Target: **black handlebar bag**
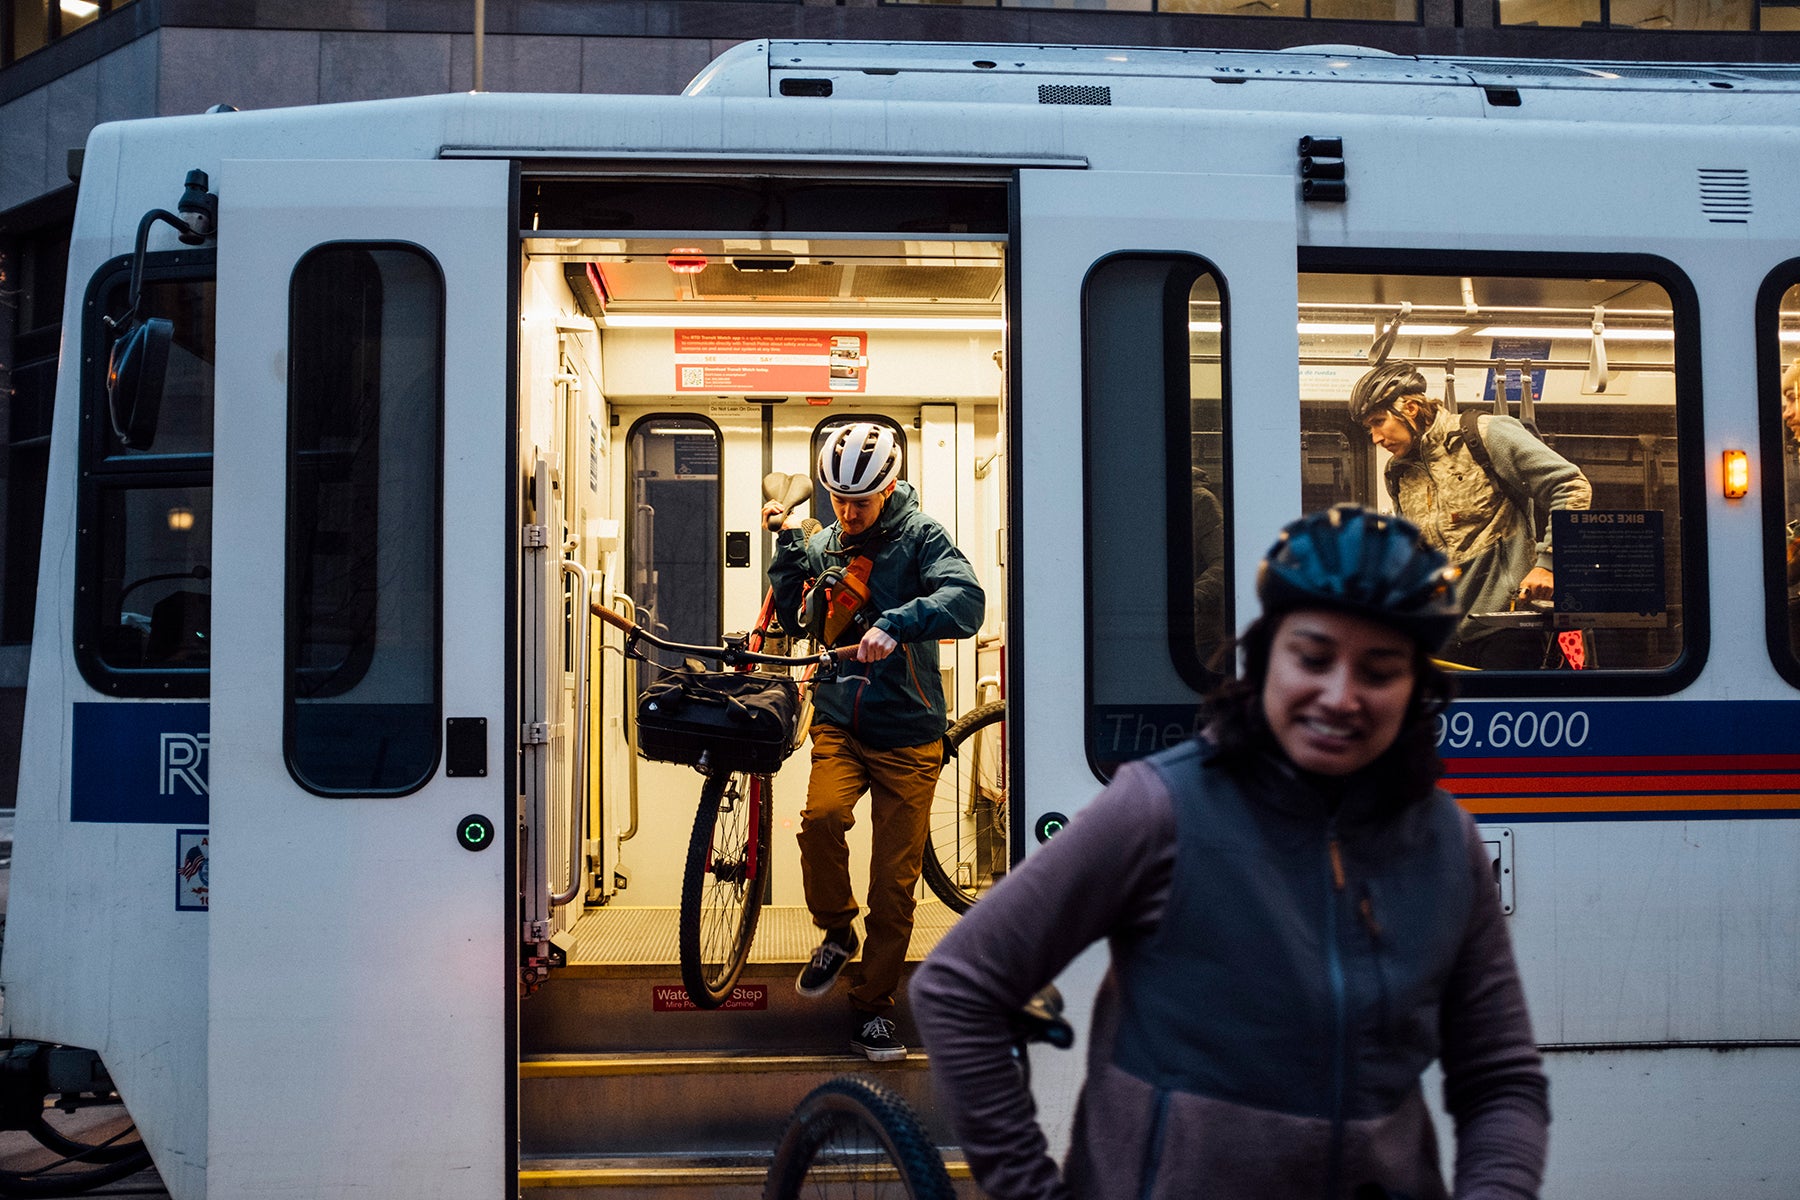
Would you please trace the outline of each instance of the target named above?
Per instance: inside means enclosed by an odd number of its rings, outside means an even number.
[[[638,753],[647,759],[693,765],[706,753],[711,767],[764,773],[776,771],[792,749],[800,705],[797,683],[792,677],[728,671],[720,672],[670,668],[643,692],[637,710]]]

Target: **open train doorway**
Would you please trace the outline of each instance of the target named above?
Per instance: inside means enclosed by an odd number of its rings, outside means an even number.
[[[521,1181],[614,1153],[729,1150],[732,1132],[680,1119],[707,1090],[693,1071],[743,1071],[767,1057],[842,1056],[841,1020],[797,995],[792,981],[819,941],[804,903],[797,838],[809,767],[804,746],[773,776],[768,799],[768,862],[749,959],[728,995],[711,1012],[694,1004],[678,966],[682,892],[704,779],[692,767],[646,760],[633,751],[637,696],[676,656],[645,663],[624,656],[619,633],[583,616],[596,600],[670,641],[709,646],[754,626],[765,599],[776,537],[758,519],[771,481],[814,483],[818,448],[834,427],[867,420],[893,431],[902,449],[902,477],[969,560],[988,598],[979,634],[938,647],[950,719],[984,714],[939,789],[956,791],[938,817],[908,958],[916,961],[1010,862],[1005,801],[1006,262],[1005,187],[963,189],[961,216],[890,222],[909,231],[725,234],[713,230],[634,234],[546,226],[601,207],[598,200],[571,202],[566,182],[551,194],[520,243],[519,442],[522,717],[541,739],[523,747],[522,934]],[[870,844],[865,808],[850,835],[853,888],[865,897]],[[761,1072],[770,1110],[790,1108],[808,1075]],[[662,1054],[687,1054],[686,1081],[642,1065]],[[834,519],[824,491],[799,511],[826,526]],[[628,1089],[616,1083],[620,1056],[637,1065]]]

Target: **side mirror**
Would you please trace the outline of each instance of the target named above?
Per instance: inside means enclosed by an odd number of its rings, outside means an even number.
[[[132,449],[148,449],[153,443],[164,389],[173,330],[172,322],[162,318],[148,318],[140,324],[135,324],[113,342],[107,372],[107,396],[112,427],[121,444]]]

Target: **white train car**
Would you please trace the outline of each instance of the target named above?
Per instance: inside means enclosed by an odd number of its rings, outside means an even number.
[[[985,628],[944,658],[956,711],[1004,699],[1007,851],[948,867],[972,887],[1093,796],[1112,766],[1188,735],[1219,637],[1253,612],[1255,563],[1285,520],[1341,499],[1386,506],[1377,451],[1345,420],[1344,395],[1374,353],[1409,359],[1467,410],[1522,412],[1594,481],[1596,521],[1562,530],[1555,611],[1491,616],[1540,637],[1552,670],[1470,672],[1443,728],[1450,786],[1485,823],[1554,1093],[1549,1197],[1793,1196],[1800,1183],[1800,652],[1789,617],[1787,522],[1797,459],[1781,420],[1781,371],[1800,335],[1800,76],[1775,68],[1417,60],[1328,47],[1286,53],[756,42],[729,51],[679,97],[465,95],[104,125],[88,141],[76,214],[22,762],[4,973],[6,1035],[98,1051],[175,1197],[474,1197],[669,1181],[723,1196],[743,1182],[706,1156],[753,1148],[786,1104],[728,1060],[808,1045],[784,975],[805,930],[793,838],[805,769],[777,776],[772,893],[742,994],[721,1013],[683,1011],[671,924],[699,776],[631,754],[631,674],[578,598],[609,600],[683,641],[749,626],[771,547],[755,520],[765,474],[808,472],[815,440],[843,419],[889,420],[905,438],[908,477],[972,559],[991,597]],[[671,1047],[688,1065],[621,1092],[584,1091]],[[1066,1059],[1039,1072],[1040,1103],[1059,1130],[1070,1104]],[[664,1136],[693,1112],[747,1115],[742,1129]]]

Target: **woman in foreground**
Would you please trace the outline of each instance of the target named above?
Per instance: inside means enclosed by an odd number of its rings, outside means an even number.
[[[1257,582],[1263,613],[1241,637],[1243,672],[1207,700],[1199,738],[1122,769],[1098,798],[960,920],[916,974],[910,993],[935,1077],[977,1181],[992,1199],[1207,1196],[1208,1200],[1529,1199],[1539,1194],[1547,1137],[1547,1092],[1487,855],[1472,819],[1441,789],[1433,719],[1447,701],[1447,684],[1429,658],[1459,623],[1454,571],[1405,521],[1344,506],[1291,523],[1265,558]],[[1112,964],[1096,998],[1087,1068],[1066,1163],[1058,1172],[1009,1052],[1008,1015],[1097,939],[1109,941]],[[1440,1058],[1457,1141],[1454,1190],[1446,1188],[1419,1077]]]

